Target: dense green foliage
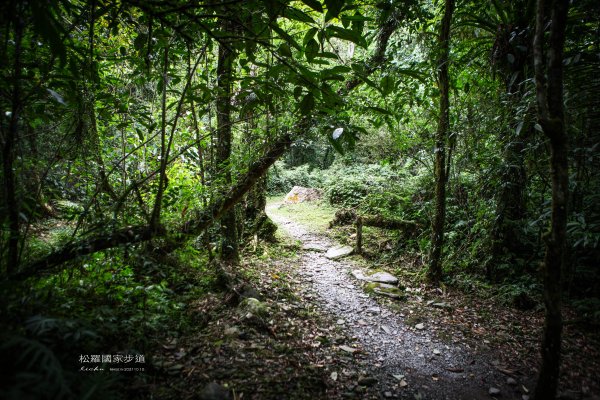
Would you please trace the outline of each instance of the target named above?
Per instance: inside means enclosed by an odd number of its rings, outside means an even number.
[[[143,354],[150,333],[165,336],[194,322],[185,312],[185,302],[197,294],[228,285],[217,261],[224,248],[219,218],[228,210],[237,216],[237,234],[242,250],[255,235],[272,239],[273,229],[264,213],[265,194],[284,194],[296,185],[321,189],[331,206],[418,223],[419,231],[411,236],[398,235],[391,249],[380,257],[419,259],[425,269],[435,208],[435,159],[439,96],[438,34],[444,2],[394,1],[387,2],[250,0],[237,2],[32,0],[4,2],[0,7],[0,133],[1,137],[0,258],[3,357],[20,354],[14,370],[1,372],[20,385],[7,395],[15,399],[44,394],[48,398],[109,398],[110,378],[99,375],[83,380],[69,373],[82,349]],[[537,307],[541,291],[540,269],[551,212],[548,141],[536,119],[536,92],[531,45],[535,23],[535,2],[458,2],[453,18],[449,55],[450,123],[446,146],[447,185],[445,239],[442,254],[445,283],[460,285],[470,281],[501,284],[497,291],[518,307]],[[600,237],[600,96],[600,8],[596,1],[579,1],[570,8],[564,58],[566,121],[569,140],[570,188],[568,216],[568,256],[564,288],[587,321],[598,324]],[[230,154],[222,158],[223,120],[232,133]],[[231,77],[224,83],[217,71],[227,51]],[[289,146],[287,153],[276,163],[268,151]],[[254,166],[269,167],[267,180],[252,175]],[[51,370],[43,387],[38,377]],[[230,109],[229,121],[223,119],[223,108]],[[31,354],[39,363],[31,363],[24,355]]]

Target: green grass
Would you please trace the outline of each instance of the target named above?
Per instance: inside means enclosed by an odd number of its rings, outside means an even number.
[[[333,219],[337,209],[332,207],[326,202],[322,200],[295,204],[282,204],[283,196],[267,198],[268,205],[281,204],[281,206],[269,207],[269,213],[275,215],[279,215],[290,219],[302,225],[307,229],[314,232],[324,234],[328,230],[329,222]]]

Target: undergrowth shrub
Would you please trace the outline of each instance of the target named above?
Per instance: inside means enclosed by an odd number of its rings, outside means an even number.
[[[272,195],[279,195],[288,193],[294,186],[298,186],[316,188],[323,188],[323,171],[311,168],[309,165],[305,165],[292,168],[286,168],[283,162],[279,161],[274,165],[269,172],[267,182],[267,192]]]
[[[359,165],[343,166],[335,163],[332,167],[325,171],[324,188],[327,198],[330,204],[346,207],[356,207],[361,206],[367,196],[371,194],[380,194],[386,192],[392,187],[394,182],[398,180],[399,176],[391,167],[378,164]]]

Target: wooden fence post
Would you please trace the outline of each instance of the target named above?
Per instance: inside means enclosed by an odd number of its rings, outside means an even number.
[[[355,249],[357,254],[361,254],[362,252],[362,228],[363,224],[362,217],[358,216],[357,215],[356,222],[356,249]]]

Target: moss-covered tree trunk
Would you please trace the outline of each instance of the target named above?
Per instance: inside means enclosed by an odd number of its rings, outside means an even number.
[[[565,127],[563,103],[563,53],[569,0],[538,0],[537,5],[536,26],[534,44],[534,59],[536,86],[536,97],[538,121],[544,133],[550,141],[550,162],[552,185],[552,210],[551,229],[546,238],[546,251],[544,259],[544,283],[545,321],[542,342],[542,363],[534,395],[535,400],[554,399],[556,395],[559,377],[562,329],[561,298],[561,279],[566,257],[567,232],[568,170],[567,145],[568,140]],[[545,28],[549,24],[549,40],[545,39]]]
[[[447,179],[446,162],[446,144],[448,140],[449,122],[449,75],[448,71],[449,57],[450,26],[455,3],[454,0],[446,0],[444,15],[442,21],[439,38],[439,55],[437,63],[438,81],[438,87],[440,92],[439,115],[435,148],[435,179],[436,183],[435,196],[435,214],[432,226],[432,233],[430,259],[428,274],[430,280],[434,283],[438,283],[442,276],[441,260],[443,243],[446,205],[446,183]]]
[[[217,138],[216,159],[217,173],[221,178],[226,186],[230,186],[232,182],[230,160],[232,149],[232,129],[231,112],[233,65],[235,54],[229,41],[223,40],[219,45],[217,71],[217,88],[218,92],[216,101],[217,119]],[[237,227],[235,210],[231,209],[221,218],[221,260],[228,263],[237,264],[239,260]],[[222,23],[224,36],[233,31],[232,22],[227,20]]]

